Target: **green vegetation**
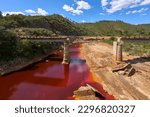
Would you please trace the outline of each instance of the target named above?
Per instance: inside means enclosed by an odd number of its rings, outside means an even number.
[[[5,28],[9,30],[10,29],[12,30],[20,28],[26,28],[27,31],[27,27],[30,32],[34,32],[38,35],[43,34],[43,30],[48,32],[45,33],[48,35],[50,34],[51,36],[52,34],[55,35],[86,35],[84,28],[80,28],[75,22],[71,22],[71,21],[65,18],[60,15],[53,14],[55,15],[47,16],[32,16],[14,15],[8,15],[4,17],[0,18],[0,26],[4,26]],[[16,33],[18,33],[17,31]]]
[[[111,39],[105,39],[101,41],[112,45],[114,43],[112,42],[116,40],[116,38],[114,37],[109,38]]]
[[[0,63],[13,60],[17,58],[30,58],[46,54],[51,50],[53,50],[61,47],[60,46],[56,45],[56,43],[52,42],[47,43],[37,42],[31,42],[25,39],[20,41],[18,41],[16,35],[13,33],[9,31],[3,30],[5,29],[0,29]]]
[[[86,28],[84,29],[88,30],[88,34],[90,35],[94,35],[109,36],[150,36],[150,24],[136,25],[134,25],[122,22],[123,21],[98,21],[100,22],[92,23],[84,23],[80,24],[80,26]]]
[[[0,60],[7,60],[11,57],[14,57],[17,43],[15,34],[9,32],[2,29],[0,29]]]
[[[53,34],[54,33],[50,30],[43,28],[17,28],[9,30],[14,33],[17,33],[17,35],[24,36],[30,36],[34,37],[41,36],[52,36]]]
[[[54,14],[55,15],[45,16],[34,16],[14,15],[8,15],[4,17],[3,18],[1,14],[0,17],[0,26],[4,26],[7,30],[15,30],[18,35],[18,33],[23,34],[27,31],[29,35],[38,35],[38,36],[46,34],[47,35],[82,35],[101,36],[150,36],[150,24],[136,25],[129,24],[122,21],[101,21],[94,23],[77,23],[69,20],[65,18],[60,15]],[[24,30],[21,33],[20,29]]]
[[[2,18],[2,12],[0,10],[0,18]]]
[[[150,57],[150,43],[139,42],[136,42],[132,43],[124,43],[123,47],[125,51],[129,53],[129,54],[143,56]]]

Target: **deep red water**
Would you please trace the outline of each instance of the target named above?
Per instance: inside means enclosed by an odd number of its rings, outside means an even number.
[[[114,98],[106,93],[101,86],[92,80],[92,76],[86,63],[82,62],[82,59],[80,55],[80,45],[75,45],[71,47],[70,48],[70,54],[71,62],[69,65],[65,65],[61,64],[62,58],[62,53],[61,51],[57,52],[54,56],[51,56],[46,59],[47,61],[44,60],[31,66],[17,72],[15,72],[6,76],[0,77],[0,99],[3,100],[60,100],[73,99],[73,91],[76,90],[82,85],[89,83],[97,87],[102,93],[105,97],[105,99],[114,99]]]

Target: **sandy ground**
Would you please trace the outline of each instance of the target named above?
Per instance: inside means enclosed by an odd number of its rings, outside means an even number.
[[[116,61],[115,63],[113,55],[112,50],[112,46],[105,43],[99,42],[89,42],[91,43],[87,43],[83,44],[82,52],[84,57],[87,61],[87,64],[90,66],[91,70],[95,77],[94,79],[99,83],[101,83],[103,87],[109,94],[113,95],[116,99],[127,100],[146,100],[150,99],[150,60],[143,58],[143,59],[137,56],[133,56],[128,54],[129,53],[123,53],[123,60],[127,62],[130,62],[135,69],[136,71],[134,75],[130,77],[123,75],[122,75],[117,72],[113,73],[112,70],[112,68],[116,65]]]

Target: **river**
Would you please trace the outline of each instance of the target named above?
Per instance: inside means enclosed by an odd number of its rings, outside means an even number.
[[[62,51],[58,51],[52,56],[50,56],[44,60],[40,62],[16,72],[10,74],[2,77],[1,75],[0,79],[0,99],[3,100],[70,100],[74,99],[73,96],[73,91],[77,90],[80,86],[84,85],[87,83],[92,83],[98,85],[93,79],[92,77],[93,77],[86,62],[81,56],[80,49],[81,45],[77,44],[75,45],[74,45],[69,48],[70,54],[70,60],[71,58],[70,64],[66,65],[61,64],[62,60]],[[112,99],[112,97],[107,94],[102,88],[99,84],[100,90],[106,97],[106,99]]]

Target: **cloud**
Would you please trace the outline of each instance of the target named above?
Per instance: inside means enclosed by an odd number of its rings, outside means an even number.
[[[1,15],[6,16],[7,14],[11,15],[15,15],[22,14],[23,15],[28,14],[32,16],[41,15],[45,16],[48,15],[48,12],[47,12],[41,8],[38,8],[37,11],[35,11],[31,9],[26,10],[23,12],[18,11],[20,12],[9,11],[5,11],[1,13],[3,14]]]
[[[31,14],[35,14],[36,12],[34,10],[28,9],[29,10],[25,10],[25,12]]]
[[[109,13],[113,13],[117,11],[121,10],[130,6],[134,4],[135,4],[141,0],[113,0],[110,2],[111,8],[107,9],[106,11]]]
[[[66,4],[64,4],[63,9],[68,12],[72,13],[74,15],[79,15],[83,13],[83,10],[87,10],[92,8],[91,7],[89,3],[82,0],[79,1],[75,0],[74,1],[77,6],[78,7],[74,8]],[[74,6],[73,4],[72,6]]]
[[[146,5],[150,4],[150,0],[108,0],[110,1],[106,0],[101,0],[101,3],[104,10],[106,10],[106,12],[110,13],[114,13],[123,9],[132,8],[144,5]]]
[[[75,2],[77,3],[77,9],[81,9],[79,10],[83,9],[86,10],[91,9],[91,7],[88,2],[86,2],[82,0],[80,1]]]
[[[138,10],[129,11],[125,14],[129,15],[127,14],[133,14],[140,13],[144,12],[148,10],[148,8],[142,8]]]
[[[64,14],[60,14],[61,16],[65,18],[66,16]]]
[[[83,13],[83,11],[78,9],[73,9],[75,8],[71,7],[70,6],[65,4],[63,7],[63,9],[67,11],[68,12],[70,12],[75,15],[76,14],[77,15],[81,15],[79,14]]]
[[[19,12],[9,11],[5,11],[7,12],[2,12],[2,15],[5,16],[8,14],[11,15],[16,15],[20,14],[24,15],[24,13],[23,12]]]
[[[103,8],[104,7],[108,5],[108,1],[106,0],[101,0],[101,4]]]
[[[101,15],[106,15],[103,13],[98,13]]]
[[[140,5],[146,5],[150,4],[150,0],[145,0],[141,2]]]
[[[70,6],[65,4],[63,7],[64,10],[69,11],[73,11],[74,9],[75,8],[71,7]]]
[[[38,14],[41,15],[45,16],[48,15],[48,14],[49,13],[44,10],[40,8],[38,8],[37,11]]]
[[[83,20],[80,22],[84,23],[87,21]]]
[[[145,16],[148,14],[145,13],[141,15]]]
[[[47,12],[41,8],[38,8],[37,11],[35,11],[31,9],[25,10],[25,12],[32,16],[41,15],[45,16],[48,15],[48,12]]]

